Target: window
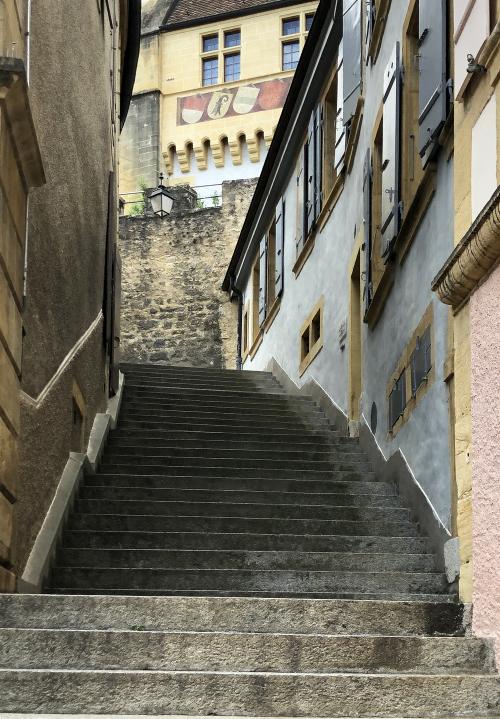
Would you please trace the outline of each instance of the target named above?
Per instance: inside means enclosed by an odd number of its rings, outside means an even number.
[[[218,58],[205,58],[202,62],[202,82],[203,86],[214,85],[218,83]]]
[[[411,356],[410,362],[411,372],[412,396],[416,395],[418,389],[424,381],[426,381],[432,366],[431,361],[431,334],[429,325],[421,337],[417,337],[416,342],[416,346]]]
[[[230,82],[235,81],[240,79],[240,53],[235,53],[231,54],[226,54],[224,57],[224,82]]]
[[[336,72],[326,93],[324,102],[323,153],[323,176],[324,196],[327,197],[332,189],[341,168],[337,167],[336,156],[336,146],[338,134],[338,126],[342,124],[342,118],[338,116],[338,73]]]
[[[423,169],[421,159],[419,155],[419,90],[420,79],[419,62],[420,58],[419,41],[419,3],[417,0],[407,21],[403,53],[403,59],[405,71],[402,103],[403,107],[402,118],[403,123],[402,132],[402,184],[403,206],[409,208],[414,198],[418,187],[423,175]]]
[[[305,31],[308,32],[310,31],[314,18],[314,14],[307,14],[305,17]]]
[[[232,31],[226,31],[224,34],[224,47],[227,48],[237,47],[241,45],[241,34],[240,30],[234,30]]]
[[[322,297],[302,326],[300,333],[300,361],[299,370],[301,376],[318,354],[323,345],[323,307],[324,301]]]
[[[295,70],[297,66],[300,56],[300,45],[299,40],[284,42],[282,46],[282,70]]]
[[[403,371],[395,382],[392,391],[389,396],[389,430],[392,430],[399,418],[403,415],[406,404],[406,374],[404,370]]]
[[[258,257],[253,267],[252,278],[252,343],[255,342],[259,334],[259,291],[260,283],[259,270],[260,266],[259,259]]]
[[[215,35],[204,36],[202,40],[202,46],[203,52],[209,52],[218,51],[219,46],[218,34],[213,34]]]
[[[300,32],[300,19],[297,15],[296,17],[284,19],[282,22],[282,35],[285,36],[297,34]]]
[[[302,150],[302,156],[299,167],[299,173],[297,179],[297,231],[296,252],[298,259],[309,244],[308,240],[313,237],[313,232],[322,207],[322,196],[323,128],[323,107],[320,103],[314,110],[309,121],[307,138]],[[296,264],[294,270],[297,275],[299,268]]]
[[[365,270],[364,275],[365,285],[363,289],[365,304],[365,311],[368,311],[381,280],[386,266],[382,257],[382,238],[381,234],[382,212],[382,178],[383,156],[383,127],[384,119],[381,110],[375,125],[373,140],[372,151],[366,154],[363,183],[364,206],[365,248]],[[365,315],[365,321],[369,321]]]

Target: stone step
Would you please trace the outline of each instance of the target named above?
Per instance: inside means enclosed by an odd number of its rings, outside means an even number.
[[[159,501],[144,499],[123,500],[79,499],[75,503],[75,512],[82,514],[111,515],[147,515],[152,517],[162,516],[167,523],[167,518],[194,517],[225,517],[250,519],[259,518],[274,519],[323,520],[333,520],[363,522],[409,522],[411,518],[410,510],[402,507],[378,507],[374,502],[367,506],[331,506],[320,504],[301,505],[291,504],[231,503],[179,501]]]
[[[80,712],[84,705],[87,712],[110,713],[181,714],[298,716],[317,717],[433,717],[446,716],[463,717],[483,713],[491,716],[500,713],[500,679],[495,675],[367,674],[300,674],[207,672],[52,670],[0,670],[3,711],[56,712]]]
[[[182,374],[161,375],[161,374],[134,373],[126,378],[125,388],[140,386],[152,387],[183,387],[190,391],[194,388],[202,391],[206,389],[211,390],[218,389],[223,390],[240,390],[249,392],[253,391],[257,392],[262,391],[279,392],[285,395],[285,390],[274,378],[264,377],[249,378],[237,377],[215,377],[193,376],[187,377]]]
[[[0,628],[0,667],[11,669],[55,669],[130,670],[202,672],[251,672],[313,674],[354,673],[393,674],[398,673],[436,675],[490,674],[495,670],[491,645],[482,640],[471,638],[394,637],[344,636],[321,634],[296,634],[189,632],[159,632],[115,630],[23,629]]]
[[[243,492],[312,493],[340,493],[345,495],[366,494],[382,496],[395,494],[394,486],[387,483],[376,481],[374,473],[365,473],[351,472],[337,473],[338,479],[319,480],[273,479],[189,476],[173,476],[126,474],[110,474],[100,471],[95,475],[87,475],[82,486],[91,487],[136,488],[141,492],[148,489],[199,491],[239,491]]]
[[[214,591],[300,593],[322,592],[361,593],[377,592],[410,593],[448,593],[448,584],[445,575],[440,573],[398,572],[377,572],[290,570],[174,569],[87,567],[63,567],[55,565],[50,585],[56,588],[86,589],[90,587],[100,591],[124,589],[142,592],[148,590],[180,592],[185,591]]]
[[[194,532],[258,534],[293,534],[379,536],[413,537],[418,535],[417,525],[408,521],[378,521],[306,519],[264,518],[233,517],[229,516],[178,516],[75,513],[70,517],[69,528],[75,530],[162,532]]]
[[[188,392],[163,391],[152,387],[148,388],[126,388],[123,397],[124,406],[139,404],[150,406],[157,405],[172,406],[215,407],[235,413],[239,410],[244,411],[248,409],[259,409],[280,411],[285,410],[303,412],[321,412],[320,408],[308,397],[294,397],[284,394],[267,394],[256,392],[199,392],[195,390]]]
[[[429,539],[415,536],[388,536],[358,535],[354,526],[352,535],[277,534],[272,532],[259,534],[238,532],[170,531],[107,530],[89,529],[83,530],[69,529],[64,532],[62,541],[64,548],[129,549],[241,550],[246,551],[288,551],[311,552],[351,552],[412,553],[417,554],[430,552]]]
[[[464,632],[464,609],[462,604],[414,602],[410,604],[405,602],[333,600],[226,598],[142,597],[86,596],[0,594],[0,627],[98,629],[127,629],[157,631],[238,632],[261,632],[307,634],[323,633],[380,635],[384,636],[435,635],[463,636]]]
[[[125,463],[109,462],[105,456],[100,465],[102,473],[109,474],[115,474],[156,475],[166,477],[187,476],[208,478],[213,477],[228,477],[264,479],[339,480],[346,476],[353,477],[357,475],[360,479],[364,477],[373,476],[369,462],[331,462],[329,471],[320,471],[316,469],[288,469],[277,463],[278,467],[269,467],[269,463],[259,466],[240,466],[233,462],[229,467],[229,461],[219,465],[214,461],[214,466],[207,466],[198,464],[181,464],[176,460],[176,464],[160,463],[151,463],[145,460],[141,463],[137,461],[132,461],[127,457]]]
[[[125,396],[142,398],[148,396],[164,396],[175,397],[182,401],[189,398],[199,398],[221,402],[231,402],[235,399],[247,399],[256,400],[260,398],[263,402],[280,398],[286,403],[290,398],[279,385],[275,384],[249,386],[245,384],[238,385],[234,384],[223,386],[210,382],[203,384],[190,384],[183,380],[176,380],[169,382],[144,382],[138,379],[127,381],[125,388]],[[312,397],[306,396],[292,398],[301,401],[312,401]]]
[[[394,494],[351,493],[318,493],[258,491],[244,490],[240,491],[227,489],[219,490],[201,490],[185,488],[180,489],[170,488],[121,487],[111,486],[87,485],[80,488],[79,500],[133,501],[206,503],[229,504],[251,504],[293,506],[305,506],[319,504],[326,506],[356,506],[365,507],[370,505],[380,507],[394,507],[401,506],[399,497]]]
[[[207,443],[225,442],[226,446],[235,441],[240,441],[257,445],[272,443],[293,443],[297,445],[315,444],[328,447],[332,445],[343,444],[349,439],[332,430],[317,431],[306,434],[302,431],[284,430],[270,434],[266,432],[259,432],[247,433],[229,426],[224,430],[215,429],[195,430],[185,429],[178,430],[173,427],[165,429],[159,427],[146,430],[140,428],[123,428],[119,427],[110,433],[108,441],[113,444],[127,443],[134,444],[144,442],[146,446],[151,443],[166,441],[167,445],[175,442],[179,444],[192,441]]]
[[[132,550],[80,549],[62,548],[59,553],[57,562],[59,567],[94,567],[170,569],[238,569],[289,570],[380,572],[436,572],[435,556],[431,554],[380,554],[373,552],[360,553],[342,552],[301,552],[281,551],[256,552],[240,550]]]
[[[248,437],[240,433],[229,436],[219,432],[210,433],[194,432],[177,433],[175,437],[169,436],[169,432],[145,434],[112,431],[108,440],[108,447],[112,448],[123,447],[135,447],[144,448],[159,447],[163,449],[174,448],[197,449],[243,449],[255,451],[286,451],[307,453],[312,452],[331,452],[335,450],[349,449],[356,448],[359,452],[359,443],[348,438],[332,437],[328,435],[317,437],[306,437],[302,434],[276,436],[272,435],[256,435],[260,438]]]
[[[130,455],[134,456],[195,457],[230,459],[250,457],[256,459],[289,460],[287,461],[302,460],[307,462],[314,461],[329,461],[329,459],[342,459],[346,457],[355,457],[366,460],[366,454],[362,451],[357,443],[335,445],[330,447],[321,445],[306,444],[302,447],[292,443],[287,446],[281,443],[273,443],[249,445],[244,442],[221,442],[217,445],[210,442],[204,444],[195,442],[188,444],[180,442],[173,442],[165,446],[165,440],[160,440],[160,444],[153,442],[149,444],[125,444],[121,442],[111,441],[108,445],[106,452],[106,457]]]
[[[208,367],[177,366],[151,363],[146,364],[130,363],[121,363],[120,368],[127,378],[140,373],[150,375],[155,373],[162,376],[178,375],[182,377],[188,378],[196,376],[202,376],[209,379],[216,378],[240,378],[249,380],[265,378],[274,379],[273,373],[264,371],[248,370],[224,369]]]
[[[121,419],[130,420],[141,420],[151,418],[153,422],[160,418],[171,421],[174,420],[184,423],[195,422],[209,424],[230,424],[238,427],[256,425],[260,432],[267,431],[267,425],[293,424],[295,431],[306,430],[310,427],[323,430],[330,427],[327,419],[321,412],[308,407],[305,411],[301,412],[289,407],[249,406],[236,409],[232,406],[225,408],[219,405],[212,405],[197,403],[178,403],[174,404],[124,401],[121,410]]]
[[[119,427],[122,431],[170,431],[223,432],[227,431],[240,433],[244,435],[258,435],[264,432],[268,435],[272,433],[280,434],[291,431],[298,432],[305,438],[320,436],[337,435],[325,419],[307,423],[295,417],[287,419],[280,415],[275,415],[273,419],[259,417],[259,422],[253,422],[249,419],[238,415],[228,418],[225,414],[217,417],[195,413],[188,415],[179,414],[176,418],[172,413],[156,413],[150,414],[140,412],[128,418],[121,413]]]

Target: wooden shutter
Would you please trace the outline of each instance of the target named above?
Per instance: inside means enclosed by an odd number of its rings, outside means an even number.
[[[337,85],[337,106],[336,129],[335,154],[335,169],[338,174],[343,167],[345,152],[346,140],[343,113],[343,99],[344,95],[343,84],[343,73],[344,71],[342,42],[339,47],[338,56]]]
[[[260,243],[259,256],[259,326],[262,325],[266,317],[267,309],[267,237],[263,237]]]
[[[419,0],[419,69],[420,73],[419,84],[419,150],[421,157],[426,159],[430,157],[436,145],[438,135],[446,119],[448,102],[447,91],[447,0]]]
[[[368,52],[372,37],[376,11],[375,0],[365,0],[365,10],[366,14],[365,19],[365,54],[367,65],[368,63]]]
[[[455,96],[459,95],[466,81],[470,77],[467,72],[468,63],[466,55],[471,54],[475,59],[490,35],[490,0],[463,0],[454,3],[454,38],[455,42],[454,63],[454,74]]]
[[[401,81],[400,46],[397,42],[384,74],[383,117],[383,151],[382,174],[382,223],[381,227],[382,243],[381,252],[384,257],[388,257],[400,227],[400,136],[401,114]]]
[[[275,297],[279,297],[283,293],[284,277],[284,231],[285,209],[285,204],[283,199],[281,199],[276,209],[275,222]]]
[[[314,111],[309,120],[308,132],[306,145],[307,149],[305,166],[306,170],[305,176],[306,180],[306,238],[310,233],[314,224],[315,194],[315,133],[314,129],[315,121]]]
[[[314,184],[315,194],[314,220],[317,220],[321,212],[323,195],[322,191],[323,151],[324,123],[324,110],[323,105],[319,104],[315,111],[315,171],[315,180]]]
[[[355,113],[358,98],[361,92],[362,73],[361,75],[362,45],[361,0],[343,0],[343,57],[344,71],[343,94],[343,117],[344,125],[348,124]]]
[[[296,255],[299,256],[304,244],[304,196],[305,192],[304,177],[304,163],[305,151],[302,147],[297,163],[296,174],[297,185],[296,208]]]
[[[372,175],[371,152],[368,148],[365,158],[363,172],[363,201],[364,247],[365,265],[364,278],[365,284],[363,292],[365,311],[370,307],[373,295],[372,266]]]

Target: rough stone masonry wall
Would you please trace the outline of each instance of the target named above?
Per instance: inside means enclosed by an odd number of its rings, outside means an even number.
[[[235,368],[237,332],[237,304],[229,302],[228,295],[220,290],[220,286],[255,188],[256,180],[240,180],[223,183],[222,206],[202,209],[183,209],[163,219],[152,216],[120,217],[120,248],[122,260],[122,292],[121,357],[123,361],[207,367]]]

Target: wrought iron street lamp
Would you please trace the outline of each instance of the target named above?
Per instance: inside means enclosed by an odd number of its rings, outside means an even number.
[[[160,183],[157,189],[152,192],[149,197],[154,214],[162,218],[165,217],[171,213],[174,198],[168,193],[167,189],[163,184],[164,175],[161,172],[159,175]]]

